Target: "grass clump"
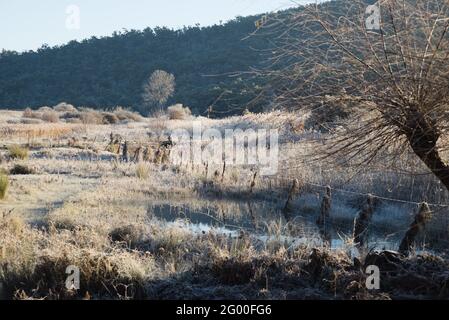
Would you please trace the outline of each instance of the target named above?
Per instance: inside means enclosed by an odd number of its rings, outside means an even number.
[[[189,108],[187,107],[184,108],[182,104],[177,104],[170,107],[168,107],[168,115],[170,120],[185,120],[191,117],[192,114]]]
[[[54,110],[58,112],[77,112],[77,109],[72,105],[65,102],[62,102],[57,105],[53,107]]]
[[[126,109],[122,107],[117,107],[114,111],[114,113],[118,118],[121,121],[126,121],[139,122],[143,121],[143,117],[137,113]]]
[[[148,179],[150,171],[148,164],[140,162],[136,166],[136,175],[139,179],[144,180]]]
[[[123,242],[131,246],[135,246],[142,241],[144,234],[144,230],[142,226],[130,225],[121,226],[116,228],[112,230],[109,234],[110,239],[114,242]]]
[[[12,159],[19,159],[23,160],[28,158],[29,152],[27,148],[22,147],[18,145],[12,145],[8,147],[9,155]]]
[[[46,122],[53,123],[58,123],[60,119],[59,116],[59,114],[55,111],[51,110],[53,111],[47,111],[42,114],[42,120]]]
[[[7,193],[7,192],[9,185],[9,179],[7,175],[0,173],[0,200],[4,199]]]
[[[23,113],[22,116],[22,118],[33,119],[41,119],[42,117],[42,113],[41,113],[34,111],[30,108],[26,108]]]
[[[10,174],[13,175],[28,175],[35,174],[35,170],[34,169],[27,166],[23,165],[16,164],[10,171]]]
[[[119,118],[113,113],[105,112],[102,114],[103,118],[103,124],[116,124],[120,121]]]

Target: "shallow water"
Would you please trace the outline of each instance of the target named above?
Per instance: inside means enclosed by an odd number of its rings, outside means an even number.
[[[193,232],[198,234],[212,231],[232,237],[238,237],[242,231],[265,243],[274,240],[284,243],[292,247],[301,245],[320,246],[324,245],[334,249],[350,248],[349,243],[352,235],[353,221],[342,222],[330,224],[324,230],[315,223],[317,216],[309,213],[304,215],[298,214],[288,219],[282,212],[282,203],[262,201],[250,203],[243,201],[203,201],[199,203],[191,203],[187,202],[176,205],[165,203],[153,203],[148,209],[148,214],[154,217],[167,222],[180,223]],[[397,233],[390,235],[371,227],[368,234],[368,249],[397,250],[403,234]]]

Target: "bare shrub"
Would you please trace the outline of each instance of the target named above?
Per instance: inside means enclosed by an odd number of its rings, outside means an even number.
[[[26,175],[35,174],[35,170],[34,169],[24,165],[17,164],[10,170],[10,174],[13,175]]]
[[[119,119],[114,113],[104,112],[103,114],[102,112],[103,120],[103,124],[116,124],[120,121]]]
[[[80,119],[83,124],[103,124],[103,117],[101,113],[95,110],[89,109],[86,109],[82,110],[80,115]]]
[[[42,120],[47,122],[54,123],[58,123],[59,121],[59,116],[57,112],[55,111],[45,111],[47,112],[43,112],[42,116]]]
[[[34,111],[30,108],[26,108],[23,113],[22,116],[24,118],[29,118],[36,119],[41,118],[42,114],[38,112]]]
[[[58,112],[77,112],[77,109],[72,105],[65,102],[62,102],[57,105],[53,107],[53,111],[54,110]]]
[[[117,242],[124,242],[131,246],[135,245],[142,241],[144,236],[144,228],[141,226],[131,225],[127,225],[125,226],[117,227],[110,232],[109,235],[112,241]]]
[[[141,122],[143,119],[143,117],[137,113],[126,109],[122,107],[119,106],[114,110],[114,114],[117,116],[120,121],[125,121],[125,120],[137,122]]]
[[[41,113],[54,111],[53,109],[47,106],[42,106],[44,107],[40,107],[37,111]]]
[[[187,107],[183,107],[183,105],[181,104],[178,104],[168,107],[168,111],[169,119],[172,120],[185,120],[191,117],[192,114],[189,108]]]

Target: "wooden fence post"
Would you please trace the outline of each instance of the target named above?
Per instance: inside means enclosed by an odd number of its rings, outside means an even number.
[[[128,148],[128,144],[126,140],[123,147],[122,159],[124,162],[128,162],[129,161]]]
[[[221,180],[222,184],[224,182],[224,178],[226,169],[226,161],[224,161],[223,164],[223,168],[222,173]]]
[[[293,210],[291,202],[292,202],[294,196],[298,191],[299,187],[299,183],[298,179],[294,179],[293,182],[293,183],[288,194],[287,200],[283,210],[283,213],[286,215],[290,215]]]
[[[424,229],[425,225],[431,218],[431,211],[427,203],[425,202],[420,204],[419,209],[412,224],[411,224],[402,241],[399,248],[399,252],[406,255],[410,252],[411,246],[415,243],[415,239],[418,234]]]
[[[354,242],[360,246],[364,245],[367,238],[367,232],[374,210],[374,197],[370,194],[368,194],[367,201],[363,208],[358,214],[359,215],[355,218],[354,225],[354,233],[353,231]]]
[[[252,178],[252,180],[250,186],[250,190],[249,194],[251,195],[253,193],[255,185],[256,185],[256,180],[258,173],[256,170]]]
[[[321,204],[320,215],[317,221],[317,224],[322,225],[326,224],[330,218],[331,200],[332,195],[331,194],[331,188],[330,186],[326,186],[325,193]]]

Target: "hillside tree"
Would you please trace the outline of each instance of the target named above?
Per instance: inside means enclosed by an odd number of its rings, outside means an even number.
[[[162,70],[155,70],[149,78],[145,83],[143,87],[143,92],[142,97],[145,105],[150,108],[150,112],[152,110],[162,109],[167,102],[173,95],[175,91],[175,77],[174,75]]]

